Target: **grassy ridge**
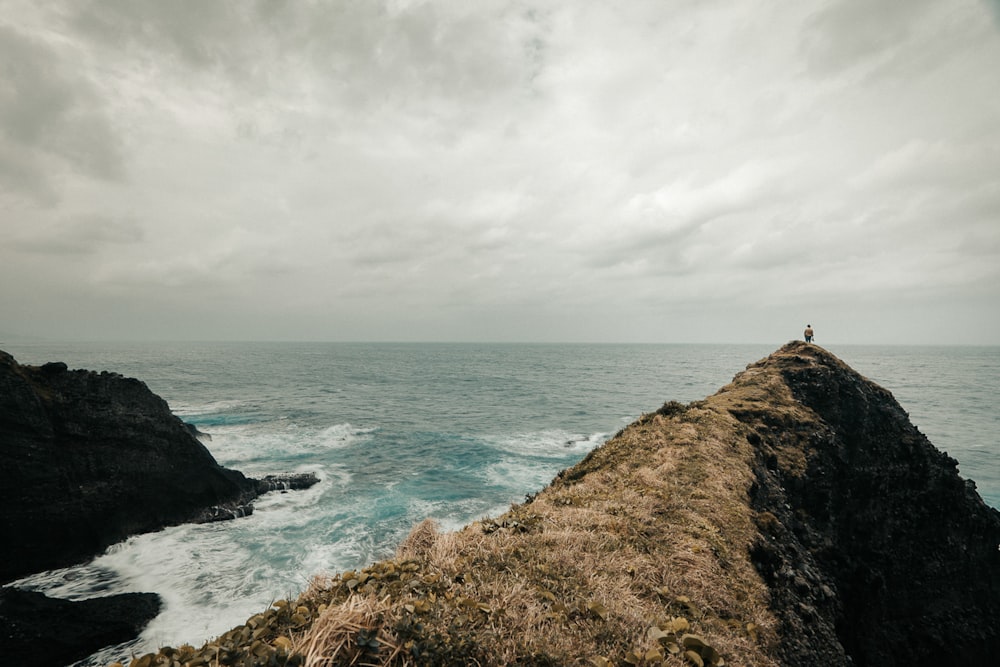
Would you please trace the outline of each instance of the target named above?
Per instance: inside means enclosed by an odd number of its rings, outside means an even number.
[[[686,406],[671,402],[634,422],[523,504],[498,517],[474,523],[455,533],[441,533],[431,521],[417,525],[393,558],[359,570],[318,578],[296,601],[285,600],[203,647],[168,648],[132,661],[132,667],[155,665],[397,665],[420,664],[535,665],[776,665],[777,622],[769,609],[769,592],[749,558],[763,520],[748,505],[755,453],[747,429],[733,414],[767,410],[801,429],[816,417],[793,399],[779,372],[758,363],[713,396]],[[780,453],[785,467],[794,469],[801,452],[791,439]]]

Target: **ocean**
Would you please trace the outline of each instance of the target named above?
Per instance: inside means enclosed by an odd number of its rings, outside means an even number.
[[[104,665],[168,645],[201,644],[241,623],[277,599],[297,596],[315,575],[350,570],[389,556],[414,524],[431,517],[447,530],[508,510],[633,420],[671,400],[690,402],[714,393],[747,365],[766,356],[778,346],[742,345],[236,343],[2,344],[22,365],[64,360],[71,368],[113,371],[140,379],[166,400],[176,414],[212,437],[206,445],[221,464],[257,477],[272,473],[313,471],[322,481],[307,491],[268,494],[256,501],[254,515],[230,522],[180,526],[128,539],[87,564],[27,577],[17,585],[76,600],[115,592],[152,591],[163,596],[165,608],[138,640],[91,656],[77,666]],[[1000,509],[1000,408],[1000,347],[831,346],[827,348],[862,374],[891,391],[924,435],[959,461],[961,475],[975,480],[985,501]]]

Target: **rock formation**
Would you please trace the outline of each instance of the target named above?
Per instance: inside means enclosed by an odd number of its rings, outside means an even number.
[[[982,503],[972,483],[960,479],[953,459],[939,451],[915,428],[889,392],[868,381],[819,346],[793,342],[743,371],[712,397],[686,405],[672,402],[634,422],[542,490],[500,517],[473,523],[457,533],[440,534],[429,521],[414,529],[394,558],[316,582],[295,601],[282,601],[200,649],[171,650],[172,659],[247,665],[344,664],[619,665],[912,666],[993,664],[1000,649],[1000,513]]]
[[[136,637],[151,619],[159,613],[161,602],[158,595],[151,593],[127,593],[74,602],[49,598],[39,593],[11,588],[0,588],[0,645],[7,662],[22,667],[60,667],[74,662],[106,646],[122,643]]]
[[[728,392],[756,391],[756,384],[781,380],[795,401],[776,406],[774,399],[729,408],[746,428],[755,450],[750,498],[761,534],[751,556],[771,590],[771,604],[780,622],[781,645],[778,654],[785,665],[810,663],[868,665],[990,664],[1000,653],[1000,512],[985,505],[975,490],[975,483],[959,478],[956,461],[934,447],[918,430],[888,391],[866,380],[823,349],[796,342],[738,376]]]
[[[0,485],[1,530],[6,537],[0,547],[0,582],[7,582],[28,574],[81,562],[128,536],[202,518],[214,507],[245,507],[256,495],[256,483],[238,472],[221,467],[163,401],[138,380],[107,372],[71,371],[63,363],[50,363],[38,368],[22,366],[6,353],[0,353],[0,434],[4,464],[4,484]]]
[[[49,363],[39,367],[22,366],[6,353],[0,351],[0,455],[4,464],[0,497],[0,583],[9,582],[32,573],[71,565],[100,554],[105,548],[129,536],[187,522],[223,520],[251,514],[253,498],[270,490],[305,488],[319,481],[313,474],[272,476],[257,481],[219,465],[189,427],[171,413],[165,401],[150,391],[143,382],[113,373],[69,370],[65,363]],[[3,599],[4,614],[17,615],[13,608],[29,599],[9,594]],[[43,608],[68,614],[67,602],[49,601]],[[96,628],[108,620],[90,612],[89,618]],[[94,603],[92,609],[110,609],[113,602]]]

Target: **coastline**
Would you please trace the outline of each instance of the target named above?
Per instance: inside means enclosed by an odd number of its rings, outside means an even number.
[[[687,405],[672,402],[634,422],[527,501],[499,517],[476,522],[455,533],[443,534],[430,522],[417,526],[392,559],[316,581],[299,599],[282,601],[200,649],[182,648],[204,657],[259,660],[280,664],[351,664],[358,660],[382,664],[561,664],[581,660],[596,664],[802,664],[803,660],[832,665],[878,660],[890,664],[934,664],[945,656],[983,659],[1000,645],[995,622],[1000,616],[1000,566],[992,542],[1000,539],[1000,512],[986,507],[956,473],[954,461],[934,448],[912,424],[887,391],[868,382],[818,347],[793,342],[745,371],[711,397]],[[983,596],[957,601],[966,617],[931,628],[899,624],[894,609],[910,597],[933,600],[922,613],[941,622],[952,604],[937,601],[938,569],[952,569],[955,557],[963,561],[962,576],[986,586]],[[843,559],[875,572],[886,581],[881,592],[838,568]],[[906,517],[889,508],[933,496],[940,507],[926,516]],[[891,526],[898,543],[874,547],[867,523]],[[951,516],[951,537],[927,541],[931,526],[940,531],[939,510]],[[843,491],[870,485],[893,491],[853,499]],[[981,536],[956,553],[945,545],[973,534]],[[830,510],[860,523],[857,529],[831,522]],[[873,608],[860,594],[883,600]],[[867,513],[851,507],[860,500]],[[873,455],[882,465],[864,463]]]

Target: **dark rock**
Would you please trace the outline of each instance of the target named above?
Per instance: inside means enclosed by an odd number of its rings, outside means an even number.
[[[190,433],[200,440],[203,441],[211,441],[212,437],[210,434],[203,432],[194,425],[186,422],[185,421],[184,425]]]
[[[205,509],[197,516],[192,519],[192,523],[211,523],[232,520],[252,515],[255,508],[251,502],[246,504],[241,504],[222,506],[213,506]]]
[[[252,499],[268,491],[306,489],[319,481],[313,473],[270,475],[258,480],[220,466],[198,438],[210,438],[171,413],[167,404],[139,381],[115,373],[68,370],[64,362],[52,362],[39,367],[21,366],[9,355],[0,351],[0,452],[5,471],[0,497],[0,584],[36,572],[70,565],[100,554],[106,547],[129,536],[187,522],[212,522],[252,515]]]
[[[51,362],[44,364],[41,368],[42,372],[48,375],[51,374],[59,374],[57,373],[67,372],[68,366],[63,362]]]
[[[0,588],[0,653],[6,662],[26,667],[57,667],[67,665],[84,658],[103,647],[128,641],[139,634],[142,630],[160,611],[161,601],[158,595],[150,593],[128,593],[78,601],[51,599],[40,593],[12,588]]]
[[[198,519],[208,507],[246,505],[258,494],[256,482],[235,471],[220,467],[206,448],[144,383],[112,373],[66,370],[65,364],[54,363],[38,368],[19,365],[10,355],[0,352],[0,451],[5,467],[0,497],[0,583],[36,572],[71,565],[101,553],[106,547],[128,536]]]
[[[319,482],[319,478],[312,472],[307,473],[268,475],[259,480],[255,480],[258,493],[262,494],[273,491],[302,490],[309,488]]]
[[[784,664],[931,666],[945,664],[990,665],[1000,651],[1000,513],[984,504],[973,488],[959,477],[955,461],[934,447],[913,425],[890,393],[860,375],[820,347],[795,342],[748,369],[748,374],[778,372],[799,408],[734,409],[732,413],[753,431],[749,439],[758,453],[752,498],[762,535],[751,558],[771,589],[773,607],[783,625],[781,655]]]
[[[253,514],[252,499],[271,490],[307,488],[319,480],[312,473],[270,476],[258,481],[219,465],[198,438],[206,436],[171,413],[165,401],[151,392],[144,383],[115,373],[68,370],[66,363],[54,362],[38,367],[21,366],[9,355],[0,350],[0,451],[5,469],[0,498],[0,584],[26,575],[84,561],[128,536],[182,523],[228,520]],[[80,658],[104,646],[132,638],[159,609],[158,597],[150,593],[81,602],[58,600],[4,588],[6,613],[18,619],[6,641],[42,644],[35,654],[43,656],[68,655],[78,647],[87,646]],[[63,664],[70,660],[42,661],[22,664]],[[0,656],[20,655],[0,650]],[[18,616],[14,609],[28,609]]]

